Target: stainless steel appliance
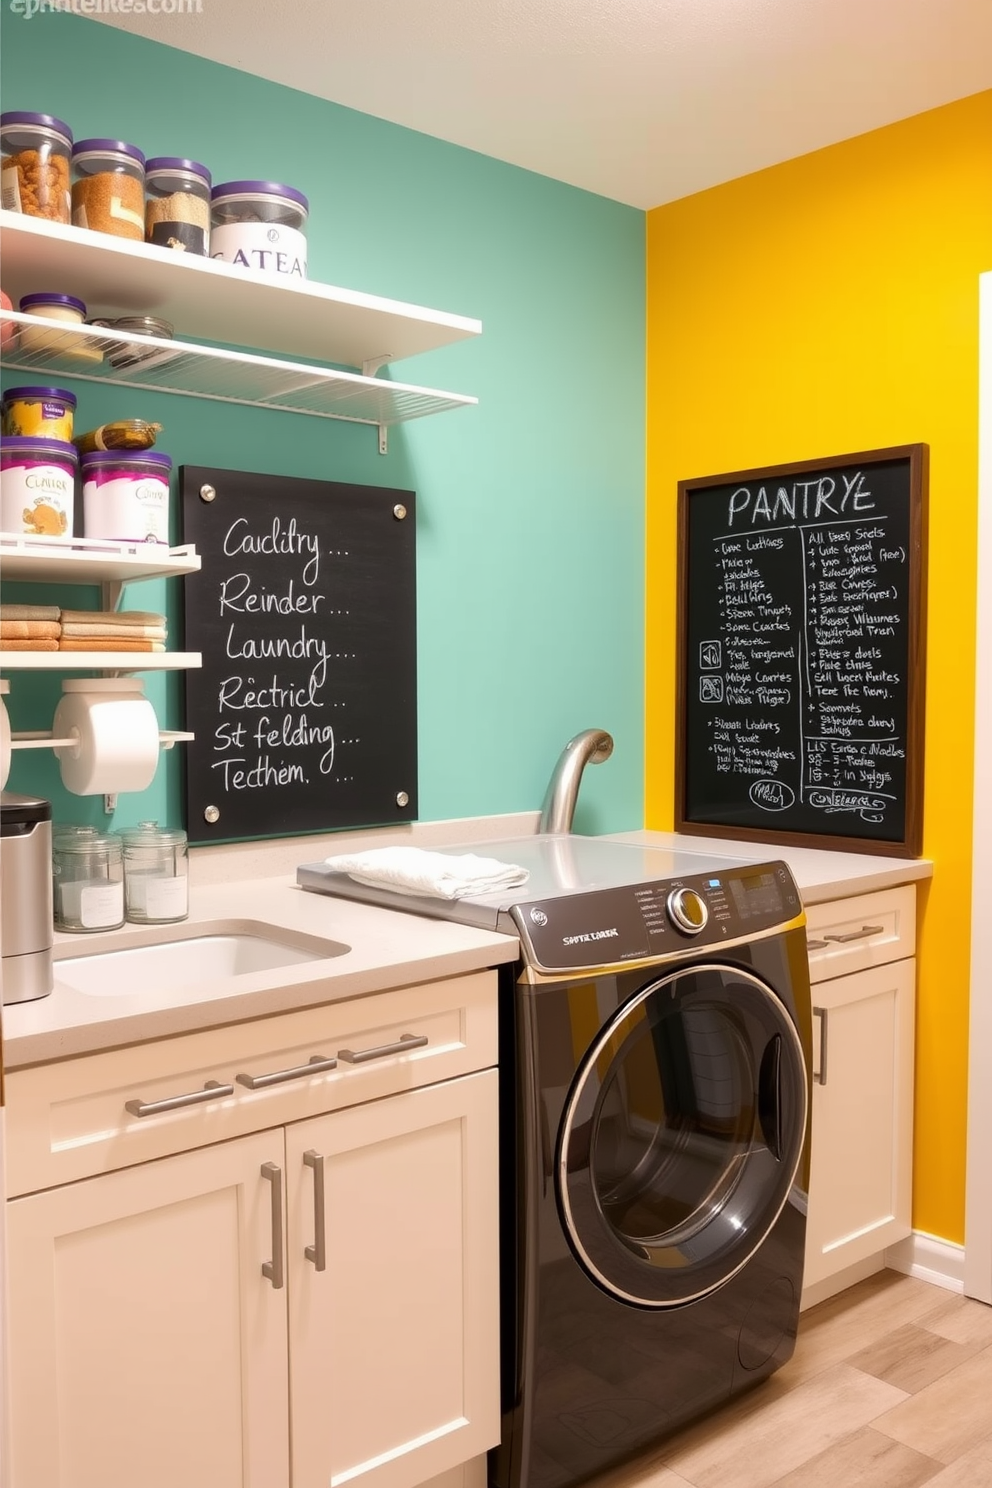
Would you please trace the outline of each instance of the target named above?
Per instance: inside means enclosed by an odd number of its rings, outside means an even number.
[[[53,933],[51,804],[45,799],[5,792],[0,795],[0,974],[2,978],[2,1001],[6,1005],[47,996],[53,989],[52,939]]]
[[[804,1259],[811,1012],[803,913],[798,890],[785,863],[742,864],[707,853],[684,853],[564,834],[476,845],[471,850],[528,868],[528,884],[501,894],[446,903],[363,886],[316,863],[297,870],[303,887],[510,932],[521,940],[521,959],[500,985],[502,1437],[489,1466],[495,1488],[565,1488],[601,1473],[769,1375],[792,1355],[796,1336]]]

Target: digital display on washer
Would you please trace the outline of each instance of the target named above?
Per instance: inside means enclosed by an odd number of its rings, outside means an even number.
[[[783,912],[781,889],[775,874],[771,872],[762,871],[755,873],[731,877],[730,884],[736,909],[741,919],[770,916],[780,916]]]

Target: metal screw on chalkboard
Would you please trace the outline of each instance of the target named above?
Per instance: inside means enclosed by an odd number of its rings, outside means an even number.
[[[214,501],[217,494],[216,489],[211,485],[205,484],[200,487],[200,496],[203,501],[207,503]]]
[[[402,808],[409,804],[409,796],[407,792],[403,791],[399,791],[396,796],[396,805]]]
[[[407,509],[405,505],[399,503],[393,506],[393,515],[398,520],[403,520],[407,515]],[[406,804],[405,801],[400,804]]]
[[[220,809],[213,805],[208,805],[204,810],[203,815],[206,822],[213,824],[219,820],[220,816]]]

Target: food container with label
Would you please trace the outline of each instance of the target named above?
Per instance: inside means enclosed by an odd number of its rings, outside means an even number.
[[[171,456],[157,452],[104,451],[84,454],[82,459],[83,513],[83,535],[87,538],[101,538],[167,544],[169,540],[169,486],[172,464]]]
[[[4,209],[64,224],[71,221],[70,166],[73,138],[69,126],[49,114],[16,111],[0,113],[0,200]]]
[[[73,529],[74,491],[78,457],[74,446],[64,441],[17,436],[2,436],[0,440],[0,530],[9,533],[40,535],[48,537],[71,537]]]
[[[205,166],[183,157],[154,157],[146,162],[145,186],[146,194],[145,223],[145,242],[171,249],[205,256],[208,252],[210,233],[210,203],[211,175]]]
[[[48,386],[9,387],[3,394],[0,406],[0,426],[4,435],[49,438],[65,442],[72,442],[74,414],[77,399],[74,394],[64,389]]]
[[[103,363],[103,352],[100,346],[70,332],[66,333],[53,326],[44,325],[21,325],[19,329],[19,348],[24,353],[39,353],[47,357],[55,356],[64,362]],[[39,291],[21,297],[19,304],[20,311],[42,321],[74,326],[82,325],[86,316],[86,304],[72,295],[49,291]]]
[[[306,226],[308,215],[308,199],[295,188],[271,182],[250,180],[224,183],[212,188],[210,256],[246,269],[281,277],[307,279],[307,257]]]
[[[72,225],[142,242],[145,236],[144,193],[145,157],[137,147],[119,140],[92,137],[76,143],[72,151]]]
[[[141,365],[147,369],[153,366],[174,361],[182,353],[150,345],[146,347],[131,341],[118,341],[108,338],[100,344],[112,367],[119,368]],[[161,318],[144,315],[134,315],[115,318],[100,317],[92,319],[88,324],[99,328],[124,331],[132,335],[154,337],[160,340],[172,340],[174,332],[173,324]]]
[[[188,917],[188,866],[186,833],[180,829],[159,828],[156,821],[143,821],[136,828],[122,832],[126,915],[130,922],[146,924],[174,922]]]
[[[118,833],[100,833],[95,827],[61,826],[54,830],[52,847],[54,924],[59,931],[88,932],[120,928],[124,922],[124,895],[122,841]]]

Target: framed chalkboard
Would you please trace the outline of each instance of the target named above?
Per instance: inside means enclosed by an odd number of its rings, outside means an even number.
[[[928,447],[918,444],[682,481],[679,486],[679,531],[676,828],[710,835],[909,856],[921,851],[924,712],[925,564]]]
[[[203,668],[185,673],[186,725],[197,737],[185,746],[187,828],[190,842],[199,844],[414,820],[417,816],[415,506],[413,492],[191,466],[180,470],[183,539],[197,545],[202,571],[184,582],[185,645],[203,653]]]

